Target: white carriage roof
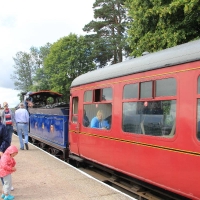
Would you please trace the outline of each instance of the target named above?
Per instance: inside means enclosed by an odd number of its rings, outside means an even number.
[[[198,60],[200,60],[200,40],[190,42],[170,48],[153,53],[148,54],[144,56],[143,56],[119,63],[103,68],[91,71],[81,75],[73,80],[71,87],[73,87],[86,84],[100,81],[118,77],[124,76],[136,73],[162,68],[175,65],[181,64]]]

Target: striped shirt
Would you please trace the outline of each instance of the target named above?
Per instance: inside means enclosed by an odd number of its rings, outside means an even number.
[[[8,125],[12,125],[12,121],[11,114],[9,110],[10,109],[6,109],[4,110],[5,124]]]

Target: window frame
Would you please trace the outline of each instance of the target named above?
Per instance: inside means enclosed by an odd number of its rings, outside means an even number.
[[[172,76],[166,77],[166,76],[164,77],[156,77],[152,79],[146,79],[141,81],[135,81],[127,83],[123,86],[123,90],[124,90],[125,85],[132,84],[137,84],[138,82],[138,91],[139,93],[138,98],[134,98],[126,99],[123,98],[123,91],[122,92],[122,114],[122,122],[121,126],[122,132],[124,132],[126,134],[131,134],[135,136],[142,136],[140,135],[146,136],[150,136],[156,138],[165,138],[170,139],[175,137],[176,135],[176,130],[174,133],[173,137],[159,137],[151,135],[146,135],[135,133],[125,132],[123,129],[123,103],[134,102],[142,102],[149,101],[147,102],[164,101],[170,101],[175,100],[176,102],[176,113],[174,122],[176,127],[176,120],[178,105],[178,93],[177,95],[178,87],[178,81],[176,76]],[[176,80],[176,95],[174,96],[162,96],[156,97],[156,82],[157,80],[170,79],[168,78],[172,78]],[[141,93],[140,95],[141,89],[141,83],[145,82],[149,82],[152,81],[152,98],[148,97],[149,98],[141,98]]]

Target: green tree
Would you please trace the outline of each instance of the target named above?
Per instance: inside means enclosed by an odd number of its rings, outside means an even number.
[[[70,34],[70,35],[62,38],[53,44],[50,49],[50,52],[46,58],[44,64],[44,69],[49,78],[49,82],[51,87],[53,91],[59,92],[63,94],[66,101],[69,97],[69,93],[71,82],[78,76],[89,71],[94,69],[95,67],[93,60],[91,56],[92,53],[90,43],[86,40],[84,36],[79,37],[75,34]]]
[[[129,44],[132,50],[132,55],[138,56],[142,54],[142,52],[147,51],[152,52],[167,48],[193,40],[199,38],[200,32],[200,0],[140,0],[127,0],[125,4],[128,9],[129,16],[133,19],[130,25],[128,32],[129,37],[128,38]]]
[[[120,62],[122,62],[124,54],[126,56],[129,49],[126,40],[126,36],[127,22],[130,20],[127,16],[127,11],[123,5],[124,5],[125,0],[97,0],[93,5],[95,21],[93,20],[84,26],[83,30],[87,32],[87,33],[91,32],[93,33],[86,37],[93,43],[93,57],[95,58],[95,62],[100,64],[98,66],[105,66],[109,61],[113,64]]]
[[[14,67],[15,69],[13,75],[11,75],[11,77],[14,81],[15,89],[23,91],[29,91],[33,82],[33,77],[35,73],[34,61],[29,53],[23,52],[22,53],[21,51],[16,53],[16,56],[17,57],[13,58],[15,63]]]
[[[35,60],[35,62],[38,67],[36,70],[35,76],[33,78],[33,85],[31,86],[31,90],[33,91],[46,90],[50,90],[49,77],[45,72],[44,67],[44,61],[45,59],[48,55],[50,51],[51,45],[52,44],[48,43],[46,45],[39,48],[33,47],[31,48],[31,52]]]
[[[33,78],[33,85],[31,87],[31,91],[49,90],[51,90],[50,84],[49,81],[49,75],[48,77],[47,73],[45,73],[44,67],[40,67],[42,68],[37,69],[34,77]]]
[[[24,52],[21,51],[16,53],[16,57],[13,58],[13,59],[15,63],[14,68],[15,68],[14,72],[11,76],[11,79],[15,80],[14,81],[15,89],[25,92],[39,88],[42,89],[47,89],[48,85],[48,77],[45,76],[45,73],[43,73],[43,65],[45,57],[48,55],[51,44],[49,43],[48,43],[44,46],[39,48],[33,47],[30,48],[30,53]]]

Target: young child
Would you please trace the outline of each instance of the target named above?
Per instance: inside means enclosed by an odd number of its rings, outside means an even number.
[[[15,172],[16,170],[15,165],[16,163],[13,157],[17,155],[18,154],[18,150],[16,146],[12,145],[10,146],[9,146],[1,157],[0,162],[0,177],[3,178],[3,183],[4,181],[2,192],[1,198],[3,198],[5,200],[13,200],[14,198],[14,196],[10,195],[12,184],[11,173]]]

